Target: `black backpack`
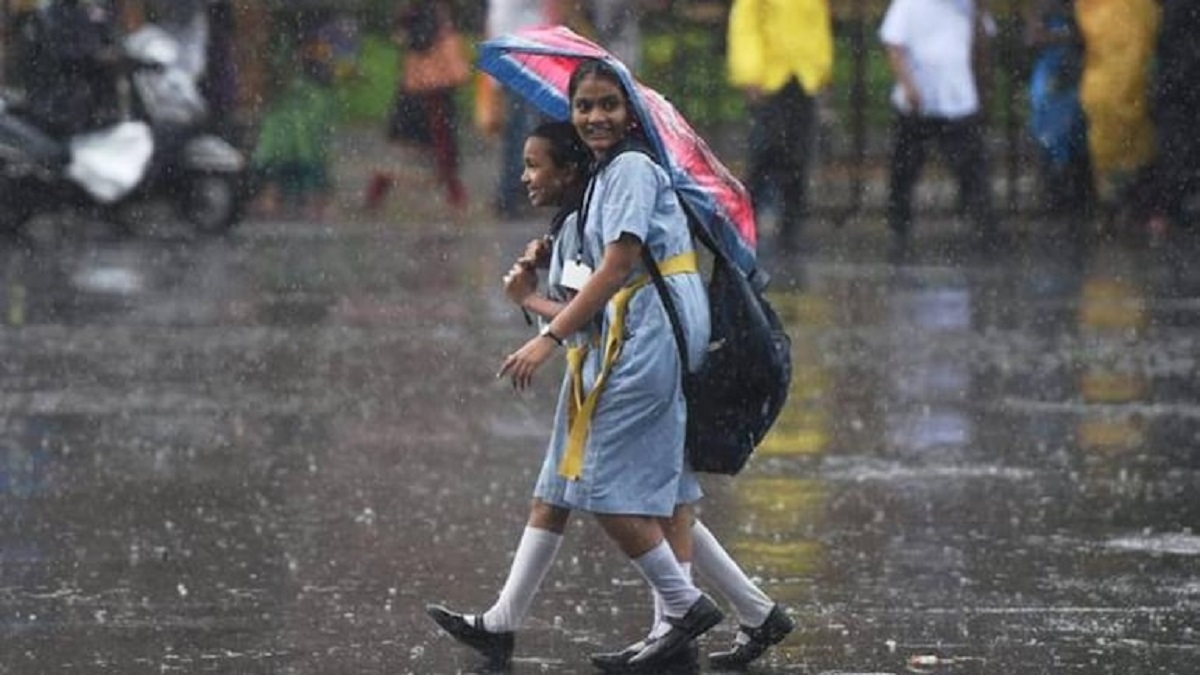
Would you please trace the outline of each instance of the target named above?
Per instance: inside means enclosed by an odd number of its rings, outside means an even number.
[[[684,394],[688,403],[686,445],[690,466],[697,471],[732,475],[740,472],[777,418],[786,400],[791,378],[791,343],[777,315],[753,280],[747,277],[697,223],[689,209],[689,221],[693,235],[713,253],[713,264],[707,287],[712,333],[705,362],[697,372],[690,372],[686,343],[676,308],[657,265],[647,250],[643,248],[643,262],[652,278],[670,318],[681,358]]]

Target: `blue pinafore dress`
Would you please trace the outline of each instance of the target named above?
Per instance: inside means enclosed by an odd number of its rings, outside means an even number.
[[[598,513],[668,517],[678,503],[696,502],[702,494],[698,479],[686,465],[684,450],[686,404],[682,390],[678,349],[668,315],[654,286],[638,264],[626,282],[627,302],[622,310],[612,300],[588,327],[567,338],[577,362],[565,374],[556,409],[553,432],[533,496],[560,507]],[[555,243],[548,279],[553,297],[566,298],[561,285],[563,266],[575,258],[595,270],[606,246],[628,232],[644,243],[662,270],[683,324],[690,364],[701,364],[709,338],[708,303],[700,273],[670,265],[694,251],[686,217],[665,172],[644,153],[626,151],[598,170],[589,186],[581,228],[575,215],[567,219]],[[579,434],[580,400],[598,392],[585,434]],[[605,367],[606,346],[620,326],[620,352]],[[571,462],[572,431],[583,438],[581,455]]]

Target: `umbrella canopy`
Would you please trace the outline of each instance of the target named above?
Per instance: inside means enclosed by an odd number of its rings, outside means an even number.
[[[748,192],[718,159],[706,143],[667,99],[651,88],[635,80],[622,63],[601,47],[564,27],[556,26],[522,31],[488,40],[480,48],[479,67],[507,87],[529,101],[549,117],[564,120],[569,118],[568,82],[574,69],[582,61],[595,58],[607,60],[620,76],[656,159],[667,171],[677,192],[711,237],[747,276],[756,272],[755,250],[756,230],[753,209]]]

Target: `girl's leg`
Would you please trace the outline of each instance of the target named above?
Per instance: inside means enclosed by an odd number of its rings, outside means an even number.
[[[662,528],[656,518],[631,515],[597,514],[597,520],[608,535],[631,560],[663,600],[665,616],[681,618],[702,594],[685,576],[664,536]]]
[[[734,609],[738,616],[739,624],[746,627],[760,627],[776,605],[745,573],[706,526],[695,518],[694,510],[690,504],[680,504],[671,518],[663,521],[664,533],[685,573],[690,580],[692,570],[699,572]],[[654,593],[654,622],[648,637],[654,638],[665,632],[670,627],[663,622],[662,599]]]
[[[597,514],[597,520],[601,526],[631,560],[662,600],[664,617],[671,629],[628,660],[628,666],[649,667],[670,660],[687,647],[688,643],[714,626],[723,618],[719,609],[695,587],[676,559],[657,518],[620,514]]]
[[[739,629],[731,650],[709,654],[710,665],[722,669],[740,669],[757,659],[772,646],[779,643],[794,630],[795,623],[780,606],[763,593],[747,576],[703,523],[697,521],[693,528],[695,567],[734,608],[739,617]]]
[[[730,603],[738,615],[740,629],[731,650],[710,654],[710,663],[724,669],[742,668],[758,658],[769,648],[783,640],[794,628],[794,621],[773,601],[754,584],[705,525],[696,519],[691,505],[679,505],[671,519],[663,522],[664,532],[678,556],[681,550],[689,551],[690,563],[680,557],[680,565],[690,579],[692,567],[709,581],[720,595]],[[627,663],[632,656],[669,631],[671,625],[664,620],[663,603],[659,595],[654,593],[655,615],[651,630],[646,638],[619,651],[592,655],[592,662],[603,669],[615,669]],[[690,532],[691,537],[680,537],[680,531],[686,529]],[[686,538],[688,543],[675,544]]]
[[[664,535],[687,579],[693,581],[692,573],[694,548],[691,526],[694,521],[694,510],[690,504],[678,504],[671,518],[661,520],[660,525],[663,529]],[[665,622],[664,603],[658,593],[653,592],[654,606],[654,618],[647,638],[656,639],[668,631],[671,626]]]
[[[534,500],[527,523],[515,553],[509,574],[497,600],[482,616],[483,625],[486,630],[494,632],[511,632],[520,628],[534,597],[557,555],[571,511]]]
[[[703,523],[697,520],[692,528],[695,569],[731,604],[738,615],[740,624],[748,626],[760,626],[776,604],[755,585]]]
[[[660,595],[652,587],[651,592],[653,600],[653,618],[650,629],[645,637],[617,651],[597,653],[591,656],[592,663],[603,670],[618,669],[651,643],[669,632],[672,625],[665,620],[664,603]],[[694,513],[689,504],[680,504],[676,508],[671,518],[660,519],[659,523],[665,538],[686,578],[692,581],[692,539],[690,529]]]
[[[557,554],[570,511],[535,500],[532,506],[527,524],[517,548],[509,575],[497,601],[486,613],[479,615],[462,614],[438,605],[427,606],[427,613],[453,637],[483,655],[494,666],[504,666],[510,660],[514,645],[514,631],[519,628],[540,585]]]

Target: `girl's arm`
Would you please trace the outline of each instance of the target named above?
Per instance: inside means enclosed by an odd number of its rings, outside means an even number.
[[[642,243],[636,237],[624,233],[618,240],[606,246],[599,266],[573,299],[559,310],[548,325],[550,334],[535,337],[505,359],[496,377],[510,376],[515,389],[524,389],[529,385],[536,370],[557,349],[559,340],[584,328],[591,319],[602,310],[608,302],[624,284],[630,273],[640,259]]]
[[[503,278],[505,293],[512,302],[522,309],[528,321],[530,311],[546,320],[552,320],[566,304],[537,294],[538,279],[536,269],[549,267],[552,242],[547,236],[529,241],[522,255]]]
[[[546,320],[552,320],[566,304],[537,294],[537,276],[529,262],[517,261],[503,279],[505,293],[512,302],[526,312],[527,318],[530,311]]]
[[[608,302],[624,285],[630,274],[640,259],[642,243],[636,237],[624,233],[618,240],[606,246],[599,266],[575,296],[551,322],[551,331],[558,336],[570,335],[585,327],[605,306]]]
[[[552,321],[560,313],[567,303],[559,302],[534,293],[525,298],[521,304],[521,308],[539,316],[545,320]]]

